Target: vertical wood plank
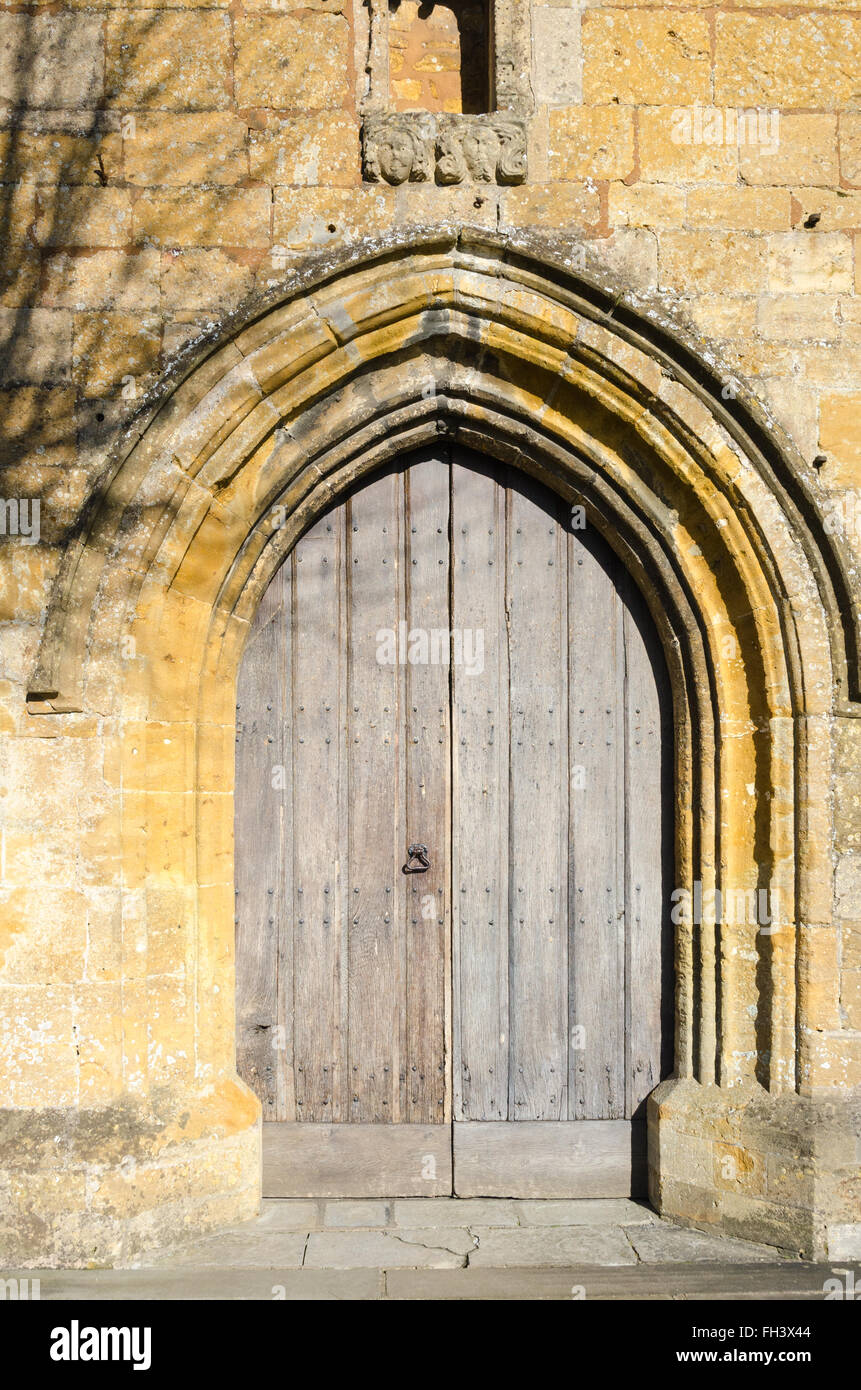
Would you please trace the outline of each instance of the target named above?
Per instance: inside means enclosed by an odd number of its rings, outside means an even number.
[[[301,540],[295,551],[292,654],[293,852],[295,888],[292,921],[294,956],[294,1018],[297,1118],[305,1122],[327,1122],[340,1119],[340,1078],[344,1063],[340,1002],[342,880],[339,806],[343,791],[340,730],[340,669],[343,658],[342,622],[343,508],[321,519]]]
[[[508,651],[505,610],[505,491],[492,476],[455,457],[452,473],[452,623],[454,630],[482,635],[483,671],[469,675],[465,666],[453,667],[453,807],[452,811],[453,963],[453,1081],[456,1119],[497,1120],[509,1118],[509,980],[508,822],[509,814],[509,758]]]
[[[446,459],[426,458],[412,465],[405,476],[405,590],[408,640],[405,720],[406,804],[404,858],[409,843],[427,844],[431,866],[428,873],[401,875],[402,915],[406,941],[406,1051],[402,1120],[417,1124],[442,1123],[446,1116],[446,1003],[448,967],[449,899],[450,632],[449,591],[450,567],[449,514],[450,466]]]
[[[615,583],[618,563],[594,532],[569,535],[570,680],[569,757],[572,773],[571,812],[571,849],[574,868],[569,880],[571,931],[570,972],[570,1027],[571,1119],[608,1119],[625,1117],[625,1066],[626,978],[624,872],[624,658],[621,609]]]
[[[380,632],[397,631],[402,609],[400,596],[402,480],[390,472],[356,493],[351,502],[351,551],[348,577],[349,689],[350,828],[349,833],[349,1045],[352,1121],[394,1123],[400,1106],[400,1068],[405,1055],[400,870],[405,831],[400,750],[402,669],[399,664],[381,664],[377,659]]]
[[[627,576],[621,588],[626,600],[623,624],[626,674],[625,707],[626,904],[628,948],[629,1012],[627,1031],[627,1115],[643,1116],[645,1099],[662,1077],[662,1042],[667,1005],[669,931],[662,931],[668,901],[666,828],[661,810],[667,803],[666,760],[672,746],[668,718],[669,690],[662,702],[662,688],[666,683],[666,670],[654,628],[644,602]]]
[[[235,871],[237,1068],[262,1101],[264,1119],[292,1119],[295,1112],[292,1066],[292,943],[284,932],[291,915],[290,847],[292,806],[291,771],[285,705],[289,702],[291,566],[290,559],[277,572],[264,595],[245,649],[238,680],[235,803],[235,839],[238,849]]]
[[[510,813],[509,817],[510,967],[510,1062],[509,1117],[520,1120],[555,1120],[568,1116],[568,1020],[567,857],[568,797],[567,730],[568,719],[566,542],[552,501],[526,479],[520,479],[509,490],[506,606],[510,669]]]

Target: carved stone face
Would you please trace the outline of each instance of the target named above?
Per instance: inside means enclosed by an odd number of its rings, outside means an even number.
[[[452,184],[461,182],[464,178],[466,173],[466,166],[461,147],[460,138],[453,132],[442,132],[437,141],[437,159],[436,172],[439,183]]]
[[[478,181],[493,182],[496,176],[496,168],[499,150],[499,139],[495,131],[488,127],[480,126],[471,131],[464,139],[463,148],[467,163],[474,178]]]
[[[380,136],[378,147],[379,166],[384,177],[392,184],[400,184],[406,181],[412,172],[414,157],[414,147],[412,139],[408,132],[402,129],[391,128]]]

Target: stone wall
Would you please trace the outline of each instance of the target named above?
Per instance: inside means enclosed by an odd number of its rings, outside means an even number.
[[[119,747],[110,698],[93,681],[85,708],[56,717],[33,675],[62,564],[76,551],[123,426],[147,409],[158,384],[289,288],[309,257],[442,225],[546,235],[570,268],[601,276],[632,304],[690,332],[732,402],[745,383],[792,444],[822,532],[835,535],[855,558],[855,595],[861,602],[861,296],[861,9],[851,4],[773,6],[758,0],[673,5],[506,0],[498,8],[496,90],[521,92],[508,106],[527,134],[522,178],[471,157],[467,172],[449,182],[439,171],[436,125],[427,177],[363,181],[362,119],[411,103],[415,90],[380,58],[385,16],[378,0],[228,0],[156,6],[62,0],[56,5],[0,12],[0,137],[3,267],[0,283],[0,494],[6,503],[0,593],[0,1100],[13,1111],[109,1112],[119,1100],[136,1104],[135,1132],[152,1135],[151,1097],[167,1088],[194,1097],[192,1128],[169,1135],[185,1183],[211,1160],[210,1144],[254,1148],[253,1117],[219,1105],[231,1078],[206,1071],[191,1035],[198,963],[179,856],[195,851],[179,834],[170,777],[196,755],[192,729],[169,736],[151,721],[138,730],[147,766],[137,779],[135,739]],[[803,1086],[836,1094],[861,1085],[861,728],[847,685],[834,689],[833,726],[815,754],[829,769],[834,838],[814,846],[828,887],[834,869],[834,926],[799,922],[800,938],[817,932],[804,983],[816,1005]],[[198,1205],[197,1226],[249,1210],[254,1190],[223,1178],[237,1203]],[[22,1211],[21,1158],[0,1164],[0,1198]],[[165,1238],[164,1228],[138,1217],[121,1253]],[[99,1204],[93,1154],[79,1166],[82,1210]],[[228,746],[223,769],[211,768],[211,794],[229,794]],[[73,1260],[69,1231],[54,1241],[54,1259]],[[439,111],[457,116],[457,96],[438,88]],[[210,1001],[229,1033],[231,1000]],[[700,1220],[681,1198],[666,1209]],[[31,1239],[44,1261],[52,1236]],[[158,1146],[144,1150],[134,1162],[156,1162]],[[527,21],[525,46],[510,36]],[[193,605],[175,620],[194,625]]]

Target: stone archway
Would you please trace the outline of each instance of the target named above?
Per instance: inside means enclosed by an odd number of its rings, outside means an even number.
[[[232,801],[235,676],[257,601],[288,550],[317,515],[363,474],[441,434],[534,475],[587,512],[648,597],[672,679],[676,736],[676,856],[679,887],[694,894],[770,892],[769,923],[716,921],[707,905],[698,922],[680,924],[676,945],[676,1080],[662,1084],[651,1105],[651,1191],[660,1210],[691,1223],[711,1221],[810,1253],[827,1248],[828,1213],[838,1160],[823,1157],[823,1176],[787,1205],[749,1177],[771,1152],[809,1153],[814,1117],[823,1143],[852,1129],[845,1106],[823,1121],[815,1096],[840,1067],[839,1048],[827,1035],[834,1006],[815,985],[832,953],[829,771],[830,715],[858,691],[855,640],[840,559],[814,528],[815,509],[793,462],[743,393],[725,400],[707,364],[665,328],[550,256],[482,233],[423,237],[311,270],[292,295],[237,332],[190,371],[118,456],[80,541],[68,555],[31,691],[33,712],[93,711],[106,721],[117,766],[116,849],[128,929],[158,943],[156,980],[183,972],[182,1006],[155,1009],[134,959],[127,961],[130,1017],[156,1041],[127,1086],[117,1079],[117,1104],[67,1128],[70,1164],[116,1176],[116,1208],[87,1214],[85,1241],[112,1256],[164,1239],[156,1213],[177,1187],[208,1194],[187,1218],[197,1229],[251,1213],[258,1199],[258,1106],[234,1075]],[[31,1171],[46,1166],[46,1141],[21,1112]],[[132,1150],[139,1181],[123,1181],[119,1164]],[[125,1139],[111,1147],[121,1105]],[[782,1131],[770,1150],[765,1130],[777,1121]]]

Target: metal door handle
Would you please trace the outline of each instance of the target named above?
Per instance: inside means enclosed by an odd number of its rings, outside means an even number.
[[[421,844],[413,844],[408,847],[408,862],[403,868],[403,874],[422,873],[426,872],[430,867],[427,845]],[[414,860],[419,861],[414,864]]]

